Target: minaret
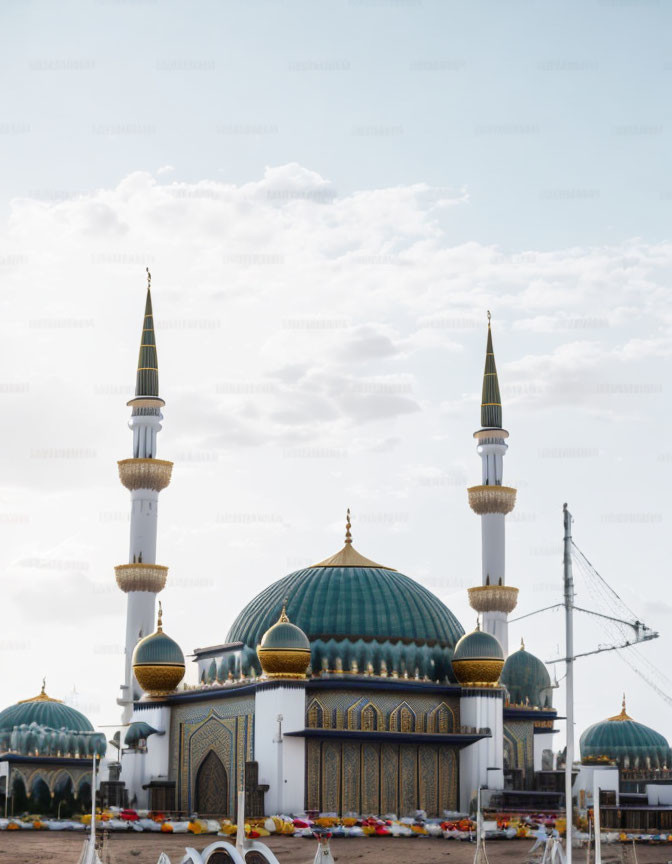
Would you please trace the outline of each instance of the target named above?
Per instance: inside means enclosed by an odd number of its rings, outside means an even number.
[[[468,489],[470,507],[481,517],[482,547],[482,583],[480,587],[468,589],[471,606],[482,615],[483,630],[495,636],[501,644],[505,658],[508,654],[508,629],[507,616],[516,606],[518,589],[505,585],[505,516],[514,509],[517,490],[502,485],[503,467],[503,458],[507,450],[508,432],[502,428],[502,407],[493,347],[490,316],[488,311],[488,329],[481,409],[481,428],[473,434],[478,443],[477,449],[482,461],[482,484]]]
[[[169,485],[173,463],[156,459],[156,441],[163,417],[161,410],[165,403],[159,396],[158,379],[158,365],[151,296],[151,275],[147,269],[148,280],[144,320],[142,331],[136,380],[135,397],[126,404],[133,409],[129,425],[133,433],[132,458],[119,461],[118,465],[121,482],[131,492],[131,513],[129,563],[115,567],[117,584],[127,595],[124,680],[118,702],[123,708],[122,722],[129,722],[133,702],[143,694],[133,674],[131,663],[133,652],[138,640],[154,631],[156,595],[165,587],[168,568],[156,564],[156,543],[159,492]]]

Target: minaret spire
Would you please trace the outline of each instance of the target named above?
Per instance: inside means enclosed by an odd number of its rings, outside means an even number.
[[[122,460],[118,463],[121,482],[131,492],[131,514],[129,563],[115,567],[117,584],[127,595],[127,610],[125,656],[125,674],[118,703],[123,707],[122,722],[128,722],[132,712],[133,702],[140,697],[141,691],[132,670],[132,656],[138,633],[150,633],[154,631],[156,595],[165,587],[168,567],[156,564],[158,501],[159,492],[169,484],[173,463],[156,458],[157,440],[163,418],[161,410],[165,404],[159,395],[158,380],[158,367],[151,295],[151,275],[147,267],[147,290],[136,380],[135,397],[126,404],[133,409],[129,425],[133,433],[132,458]],[[158,627],[161,628],[161,610],[159,609]]]
[[[507,616],[516,606],[518,590],[505,584],[505,515],[514,509],[517,490],[503,485],[503,458],[507,451],[508,432],[502,428],[502,407],[492,339],[491,314],[488,310],[488,326],[481,406],[481,428],[474,433],[482,465],[482,484],[468,489],[470,507],[481,517],[482,555],[482,581],[480,586],[469,589],[470,603],[475,610],[481,613],[483,630],[498,638],[506,657],[508,653],[508,629]]]
[[[502,428],[502,407],[492,339],[491,320],[491,314],[488,310],[488,327],[485,365],[483,378],[481,412],[481,427],[486,428]]]
[[[135,397],[159,397],[158,364],[153,316],[151,292],[151,273],[147,267],[147,289],[144,318],[139,353],[135,393]]]

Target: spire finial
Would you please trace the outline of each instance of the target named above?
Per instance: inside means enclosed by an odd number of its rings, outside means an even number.
[[[159,599],[158,606],[157,631],[162,633],[162,605],[160,600]]]
[[[524,640],[521,636],[521,639],[520,650],[525,650],[525,647]]]
[[[347,508],[346,521],[346,527],[345,544],[352,544],[351,527],[351,523],[350,508]]]
[[[149,291],[151,288],[151,273],[148,267],[146,267],[147,279],[147,290]]]
[[[620,721],[633,720],[627,713],[626,708],[626,696],[623,692],[622,702],[622,706],[621,711],[618,715],[608,718],[611,721]]]
[[[488,326],[490,329],[491,319],[491,314],[490,310],[487,311]]]

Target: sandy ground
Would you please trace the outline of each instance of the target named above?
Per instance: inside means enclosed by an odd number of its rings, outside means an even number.
[[[342,864],[386,864],[391,861],[406,864],[437,864],[448,861],[452,864],[473,864],[474,846],[466,842],[448,841],[432,838],[343,838],[332,841],[333,860]],[[44,832],[0,832],[0,864],[77,864],[84,838],[81,834]],[[200,851],[216,838],[187,835],[116,835],[111,836],[108,850],[103,857],[104,864],[156,864],[160,852],[165,850],[174,864],[179,864],[187,844]],[[282,864],[313,864],[316,847],[314,840],[287,837],[265,838]],[[523,864],[533,843],[527,840],[489,842],[487,853],[490,864]],[[665,846],[637,846],[638,864],[665,864],[672,859],[672,844]],[[623,861],[621,845],[603,848],[603,863]],[[577,850],[574,859],[583,864],[586,852]],[[631,855],[624,860],[635,862]]]

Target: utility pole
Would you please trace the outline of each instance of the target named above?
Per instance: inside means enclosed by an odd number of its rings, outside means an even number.
[[[563,563],[565,620],[566,630],[566,752],[565,777],[566,819],[566,864],[572,864],[572,773],[574,757],[574,728],[573,711],[574,707],[573,688],[573,664],[574,660],[573,637],[573,622],[574,588],[572,569],[571,550],[572,541],[571,532],[572,517],[565,502],[563,506],[564,530],[564,556]]]

